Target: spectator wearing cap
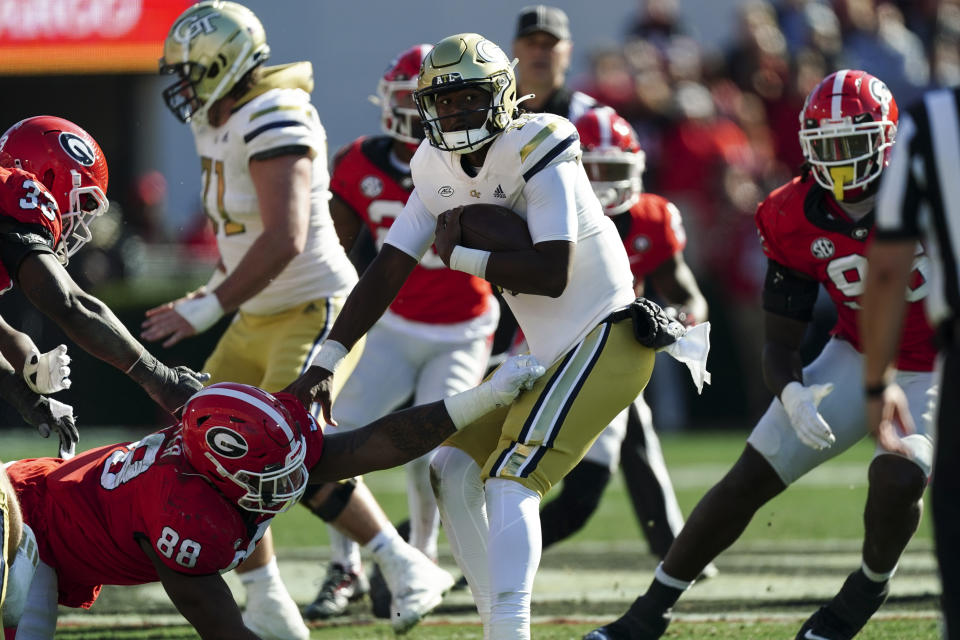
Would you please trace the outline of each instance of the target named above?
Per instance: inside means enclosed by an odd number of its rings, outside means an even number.
[[[534,5],[523,8],[518,15],[512,53],[518,58],[517,73],[519,95],[534,94],[532,98],[523,103],[524,108],[533,112],[545,112],[562,116],[574,121],[589,109],[597,105],[596,100],[581,92],[573,91],[566,87],[566,74],[570,65],[572,46],[568,18],[565,12],[558,8],[544,5]]]

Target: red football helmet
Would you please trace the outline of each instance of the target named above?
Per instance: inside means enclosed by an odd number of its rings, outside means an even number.
[[[391,62],[378,83],[377,94],[372,100],[381,107],[381,123],[383,132],[396,139],[409,144],[418,146],[425,136],[416,103],[413,97],[413,92],[417,87],[417,78],[424,59],[432,48],[430,44],[418,44],[401,53]]]
[[[863,71],[844,69],[828,75],[809,95],[801,112],[799,137],[802,150],[816,180],[824,188],[832,192],[837,200],[855,200],[874,191],[867,187],[876,180],[887,165],[895,138],[898,120],[898,107],[888,87],[879,79]]]
[[[639,199],[642,189],[641,176],[645,167],[645,155],[638,144],[636,134],[628,122],[609,107],[598,107],[588,111],[575,122],[583,152],[581,161],[606,215],[615,215],[629,210]]]
[[[276,397],[256,387],[235,383],[217,383],[199,391],[185,405],[181,424],[185,456],[190,464],[212,482],[217,489],[244,510],[272,515],[285,511],[299,500],[307,486],[308,471],[305,465],[306,441],[303,434],[310,418],[294,397]]]
[[[93,237],[88,225],[98,216],[105,212],[109,205],[105,194],[108,182],[108,166],[99,145],[84,129],[69,121],[55,116],[35,116],[18,122],[0,136],[0,166],[20,168],[36,176],[55,198],[62,218],[61,246],[58,250],[64,262]]]

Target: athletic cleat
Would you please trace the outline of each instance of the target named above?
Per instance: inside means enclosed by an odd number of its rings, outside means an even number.
[[[847,640],[853,637],[856,631],[854,631],[825,606],[819,608],[804,624],[796,636],[796,640]]]
[[[612,623],[596,629],[583,636],[583,640],[656,640],[660,638],[667,628],[668,621],[663,618],[663,625],[653,628],[630,619],[626,615]]]
[[[859,569],[848,576],[841,589],[829,604],[820,608],[805,622],[796,636],[796,640],[850,640],[855,637],[885,600],[889,592],[889,581],[882,584],[872,582]]]
[[[242,617],[245,626],[265,640],[309,640],[310,633],[303,621],[298,607],[281,582],[277,581],[258,597],[251,599],[249,591],[246,608]]]
[[[388,557],[380,567],[390,591],[393,595],[390,613],[391,626],[396,634],[404,634],[416,625],[425,616],[439,605],[444,595],[455,584],[452,575],[435,564],[419,551],[405,544],[398,552]]]
[[[309,620],[325,619],[342,615],[346,612],[349,603],[361,599],[370,589],[366,576],[362,572],[358,574],[348,571],[338,563],[331,563],[328,567],[327,572],[322,585],[315,600],[304,609],[304,617]]]
[[[647,613],[646,610],[650,608],[643,595],[635,600],[628,611],[615,621],[592,631],[583,636],[583,640],[657,640],[665,633],[670,621],[667,613]]]

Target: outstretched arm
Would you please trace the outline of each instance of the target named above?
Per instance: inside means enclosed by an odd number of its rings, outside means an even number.
[[[30,302],[52,320],[75,342],[89,353],[126,373],[146,390],[157,403],[172,413],[182,406],[191,395],[202,388],[202,377],[185,367],[170,368],[157,360],[136,340],[107,306],[98,299],[82,290],[73,280],[53,254],[42,252],[34,252],[25,257],[21,263],[16,277],[19,285]]]
[[[173,571],[161,561],[147,539],[141,538],[138,542],[144,553],[149,557],[166,592],[177,609],[195,629],[203,640],[259,640],[258,636],[244,626],[239,608],[223,578],[218,574],[199,576],[190,576]]]
[[[311,484],[343,479],[376,470],[397,466],[419,457],[433,449],[456,431],[495,409],[507,406],[525,389],[533,388],[535,381],[545,373],[545,368],[531,356],[523,355],[510,358],[499,367],[490,378],[478,386],[440,401],[414,407],[388,415],[363,428],[345,433],[333,433],[325,437],[322,457],[310,472]]]
[[[456,431],[454,424],[442,401],[417,406],[388,415],[360,429],[325,435],[323,453],[320,461],[310,472],[310,482],[315,483],[339,480],[374,471],[398,466],[419,457],[433,449]]]

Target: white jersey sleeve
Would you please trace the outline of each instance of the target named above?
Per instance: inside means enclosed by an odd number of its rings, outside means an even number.
[[[507,138],[514,138],[513,143],[519,147],[520,172],[524,181],[529,182],[537,173],[550,166],[569,161],[578,161],[581,155],[578,132],[571,122],[563,117],[546,114],[539,114],[535,117],[522,117],[515,120],[513,126],[517,130],[513,136],[509,128],[505,133]]]
[[[384,241],[385,244],[389,244],[409,255],[419,262],[434,240],[436,219],[427,209],[422,202],[415,188],[408,199],[404,207],[391,226]]]
[[[252,157],[268,154],[272,151],[287,149],[293,147],[305,147],[309,149],[311,157],[326,154],[326,136],[318,115],[306,92],[298,89],[282,89],[268,92],[256,103],[255,108],[244,113],[243,136],[248,162]]]
[[[527,204],[527,224],[534,244],[540,242],[562,240],[576,243],[579,226],[574,188],[579,167],[576,163],[570,161],[551,165],[533,176],[527,183],[524,193]]]

